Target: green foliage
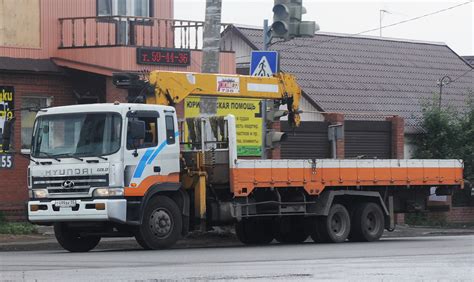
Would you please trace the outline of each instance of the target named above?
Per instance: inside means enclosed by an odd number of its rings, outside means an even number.
[[[411,226],[437,226],[442,227],[447,226],[447,224],[446,219],[441,217],[439,218],[434,217],[430,217],[425,213],[409,213],[405,214],[405,223]]]
[[[36,226],[26,222],[7,222],[5,217],[3,213],[0,212],[0,234],[22,235],[32,234],[37,233],[37,229]]]
[[[454,108],[439,108],[436,101],[425,104],[422,125],[424,132],[415,138],[415,147],[414,158],[429,159],[463,159],[465,164],[465,178],[470,179],[474,179],[473,161],[474,163],[474,101],[470,100],[467,104],[467,111],[462,112]]]
[[[439,108],[437,99],[427,103],[424,108],[422,125],[424,132],[415,138],[415,147],[414,158],[427,159],[462,159],[464,162],[464,178],[473,182],[474,178],[474,93],[470,90],[470,100],[466,102],[467,107],[467,111],[460,111],[459,109],[446,107]],[[460,202],[464,205],[474,201],[466,198],[465,193],[460,192],[454,195],[453,203]]]
[[[0,224],[0,234],[1,234],[24,235],[37,233],[37,229],[36,226],[29,223],[23,222],[3,222],[1,223]]]

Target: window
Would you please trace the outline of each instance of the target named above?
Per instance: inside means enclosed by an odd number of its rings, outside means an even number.
[[[29,150],[31,147],[31,143],[34,123],[37,111],[32,110],[21,110],[21,150]],[[23,97],[21,101],[21,108],[27,108],[38,109],[48,107],[50,103],[50,98],[46,97]]]
[[[175,144],[175,133],[174,120],[173,116],[165,116],[166,129],[167,143],[168,144]]]
[[[130,150],[145,148],[151,147],[155,147],[158,145],[157,122],[157,117],[141,117],[139,116],[134,118],[134,119],[145,122],[145,138],[141,140],[132,140],[128,137],[129,130],[127,130],[127,149]],[[130,122],[129,125],[130,127]]]
[[[122,120],[120,115],[115,113],[74,113],[72,114],[64,114],[44,115],[38,118],[35,124],[32,153],[33,157],[45,157],[56,156],[54,157],[69,156],[84,157],[109,155],[116,152],[120,149],[121,129]]]
[[[148,17],[152,16],[151,10],[152,0],[97,0],[97,16],[129,16]]]

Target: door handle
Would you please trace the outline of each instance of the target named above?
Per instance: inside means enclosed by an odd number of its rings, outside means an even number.
[[[161,172],[161,167],[159,166],[154,166],[153,169],[154,172],[157,173]]]

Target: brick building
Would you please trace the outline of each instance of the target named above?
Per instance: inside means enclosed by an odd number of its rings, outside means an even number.
[[[1,131],[5,115],[12,115],[15,108],[15,126],[13,148],[16,153],[11,154],[4,168],[0,168],[0,211],[12,218],[19,218],[23,216],[24,203],[27,198],[26,179],[30,141],[35,112],[27,109],[83,103],[125,101],[125,93],[113,86],[111,78],[113,72],[152,70],[200,71],[202,54],[202,46],[203,22],[173,19],[173,0],[67,0],[63,1],[49,0],[20,0],[16,1],[0,1],[0,16],[1,20],[0,33],[0,92],[11,94],[12,102],[1,99],[0,117]],[[220,73],[235,73],[235,54],[229,50],[222,50],[220,57]]]

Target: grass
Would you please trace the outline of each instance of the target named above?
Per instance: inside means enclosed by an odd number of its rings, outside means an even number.
[[[455,223],[447,221],[445,218],[437,218],[429,217],[427,213],[406,213],[405,216],[405,223],[411,226],[435,227],[450,228],[470,228],[474,227],[474,222],[466,223]]]
[[[0,234],[19,235],[37,234],[37,230],[36,226],[27,222],[9,222],[7,221],[2,213],[0,213]]]

